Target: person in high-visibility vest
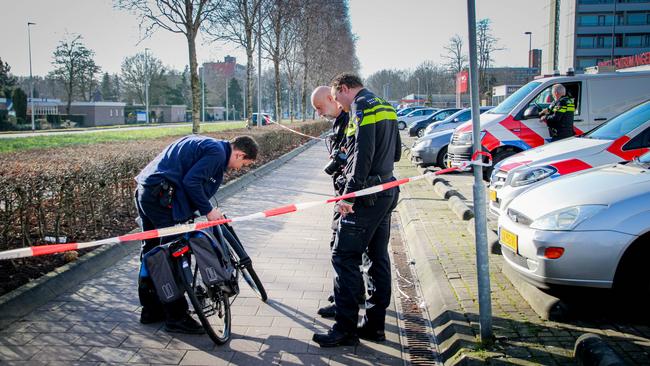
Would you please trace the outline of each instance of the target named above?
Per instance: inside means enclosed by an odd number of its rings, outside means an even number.
[[[573,125],[574,121],[575,105],[574,99],[566,95],[566,88],[561,84],[556,84],[552,86],[552,93],[554,98],[554,102],[540,113],[542,115],[541,120],[547,123],[551,140],[551,141],[555,141],[574,136],[575,134]]]

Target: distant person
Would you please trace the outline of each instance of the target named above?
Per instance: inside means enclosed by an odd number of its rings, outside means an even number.
[[[545,122],[549,130],[549,134],[552,142],[571,137],[575,135],[573,124],[574,120],[575,104],[573,99],[566,95],[566,90],[563,84],[554,84],[552,87],[552,94],[555,101],[546,109],[542,110],[541,114],[541,120]]]
[[[210,199],[217,191],[227,170],[236,170],[253,163],[257,156],[258,144],[250,136],[239,136],[229,142],[196,135],[190,135],[173,142],[141,171],[135,179],[138,185],[135,194],[136,206],[144,231],[167,227],[186,222],[194,217],[194,212],[197,211],[211,221],[223,219],[223,215],[219,209],[211,204]],[[188,314],[188,305],[184,297],[168,304],[162,304],[159,300],[151,279],[147,277],[139,277],[138,292],[142,307],[140,322],[146,324],[165,321],[165,330],[171,332],[198,334],[203,333],[203,327]],[[146,253],[158,246],[174,239],[174,236],[144,240],[141,251],[141,260]]]

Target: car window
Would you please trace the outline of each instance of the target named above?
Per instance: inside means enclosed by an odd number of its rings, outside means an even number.
[[[568,96],[574,99],[575,107],[575,115],[580,115],[581,89],[581,82],[572,82],[570,83],[562,83],[565,87]],[[528,104],[527,108],[536,105],[541,109],[546,108],[553,102],[552,89],[552,85],[542,91]]]
[[[626,134],[650,120],[650,100],[638,106],[631,109],[617,116],[586,134],[585,137],[597,139],[612,140],[616,139]]]
[[[434,113],[434,110],[425,110],[424,113],[424,115],[430,115]]]
[[[623,148],[623,150],[631,150],[645,148],[650,147],[650,126],[630,140]]]

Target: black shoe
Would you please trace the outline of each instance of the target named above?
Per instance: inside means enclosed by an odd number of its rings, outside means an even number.
[[[141,312],[140,319],[140,323],[143,324],[151,324],[160,322],[164,321],[166,317],[165,316],[164,312],[147,311],[144,307]]]
[[[318,309],[317,314],[324,318],[334,318],[336,314],[336,306],[335,304],[331,304]]]
[[[345,333],[337,330],[333,328],[329,330],[326,334],[321,333],[313,335],[312,340],[320,345],[320,347],[326,347],[349,346],[355,346],[359,344],[359,340],[357,336],[351,333]]]
[[[165,324],[164,329],[168,332],[190,334],[204,334],[205,332],[201,324],[195,320],[189,315],[187,315],[180,320],[167,320]]]
[[[374,330],[367,326],[368,325],[364,325],[357,329],[357,334],[359,338],[370,341],[377,342],[382,342],[386,340],[385,332],[380,330]]]

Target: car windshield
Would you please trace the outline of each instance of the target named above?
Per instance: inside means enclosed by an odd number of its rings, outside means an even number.
[[[509,114],[515,106],[521,102],[531,91],[542,83],[537,81],[532,81],[522,87],[499,104],[488,112],[486,113],[495,114]]]
[[[650,120],[650,100],[643,103],[621,114],[593,130],[587,133],[584,137],[596,139],[609,140],[614,140],[628,133]]]

